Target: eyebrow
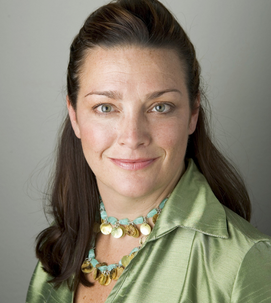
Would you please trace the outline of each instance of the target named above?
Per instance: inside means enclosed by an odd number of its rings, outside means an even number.
[[[122,99],[122,94],[116,91],[95,91],[91,92],[84,96],[86,97],[90,95],[98,95],[105,96],[111,99]],[[149,100],[157,98],[163,95],[164,94],[172,92],[176,92],[182,95],[181,91],[177,89],[165,89],[167,90],[157,91],[153,92],[149,94],[147,94],[146,99]]]
[[[84,96],[86,97],[90,95],[98,95],[105,96],[111,99],[122,99],[122,96],[119,92],[115,91],[93,91],[95,92],[91,92]]]
[[[161,91],[157,91],[149,94],[147,95],[147,99],[149,100],[157,98],[163,95],[164,94],[172,92],[176,92],[180,94],[181,95],[182,95],[181,91],[177,89],[168,89]]]

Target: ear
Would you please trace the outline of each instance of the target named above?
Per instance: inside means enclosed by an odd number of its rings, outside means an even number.
[[[197,124],[199,114],[200,106],[200,94],[199,94],[196,99],[195,102],[194,107],[191,111],[191,113],[189,125],[189,135],[190,135],[195,131]]]
[[[77,119],[76,112],[71,103],[68,96],[66,96],[66,100],[69,116],[75,135],[80,139],[81,138],[80,133],[80,129],[78,125]]]

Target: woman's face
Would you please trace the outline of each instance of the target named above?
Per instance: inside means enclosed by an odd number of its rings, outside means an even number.
[[[188,137],[195,129],[197,121],[198,110],[191,112],[182,64],[174,51],[162,49],[153,49],[136,47],[102,48],[98,47],[91,50],[86,57],[80,77],[80,87],[76,112],[67,100],[70,117],[76,136],[81,139],[84,155],[89,165],[96,176],[100,192],[107,191],[108,194],[137,198],[144,197],[157,191],[163,192],[173,188],[184,170],[184,160]]]

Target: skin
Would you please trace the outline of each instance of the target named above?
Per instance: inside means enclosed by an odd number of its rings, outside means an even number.
[[[184,159],[189,135],[195,131],[198,115],[199,100],[196,100],[195,110],[190,110],[188,94],[185,82],[184,70],[181,61],[173,50],[143,48],[131,46],[106,49],[98,47],[93,49],[87,54],[80,77],[80,86],[76,110],[72,106],[67,96],[67,105],[73,129],[77,137],[81,139],[84,154],[87,161],[96,176],[98,187],[108,215],[121,219],[126,218],[132,220],[141,215],[145,215],[162,201],[174,188],[185,169]],[[138,239],[126,236],[121,239],[100,235],[96,243],[96,258],[109,264],[118,262],[124,254],[128,254],[134,247],[138,246]],[[76,302],[92,302],[91,297],[95,298],[95,302],[104,302],[115,283],[103,288],[97,283],[91,289],[91,296],[87,287],[79,286],[76,297]]]

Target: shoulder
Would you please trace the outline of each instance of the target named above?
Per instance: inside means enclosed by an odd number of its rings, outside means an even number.
[[[199,277],[199,269],[203,267],[203,271],[208,278],[206,283],[203,276],[200,284],[213,282],[212,286],[215,290],[215,285],[221,291],[227,292],[228,302],[235,303],[246,303],[271,302],[271,238],[257,230],[248,222],[235,213],[223,206],[225,210],[225,218],[228,236],[224,237],[205,234],[199,231],[196,232],[191,253],[193,269],[191,266],[191,270],[196,271],[195,276]],[[210,222],[216,219],[210,213]]]
[[[67,285],[64,285],[56,289],[53,286],[49,281],[53,278],[44,271],[40,262],[38,262],[31,279],[27,294],[26,303],[53,303],[60,302],[67,303],[71,303],[73,299],[73,293],[69,289]]]
[[[230,264],[234,265],[235,269],[243,266],[244,262],[249,258],[255,259],[255,262],[266,262],[263,260],[269,260],[271,267],[271,237],[262,233],[258,230],[251,224],[247,221],[231,210],[224,206],[223,207],[225,211],[226,223],[228,235],[226,238],[218,238],[212,237],[212,241],[211,239],[210,242],[219,251],[222,258]]]
[[[234,265],[235,277],[234,282],[232,287],[231,302],[245,303],[254,302],[271,302],[271,238],[259,231],[248,222],[226,207],[224,207],[227,219],[227,223],[229,238],[224,241],[227,248],[227,251],[230,257],[229,262]]]
[[[271,237],[262,233],[254,227],[254,226],[234,212],[225,206],[223,206],[226,216],[228,233],[230,242],[235,241],[238,246],[243,246],[245,251],[251,248],[256,244],[263,242],[269,247],[271,242]]]
[[[266,259],[271,259],[271,237],[262,233],[247,221],[223,205],[225,212],[224,218],[226,231],[223,235],[216,234],[216,235],[199,231],[196,232],[194,241],[194,245],[196,244],[200,247],[204,247],[204,251],[209,251],[213,254],[210,263],[216,264],[220,263],[225,269],[228,265],[228,270],[232,269],[234,273],[242,264],[247,257],[253,258],[254,255],[260,261]],[[217,219],[214,214],[210,214],[209,220],[210,224]]]

